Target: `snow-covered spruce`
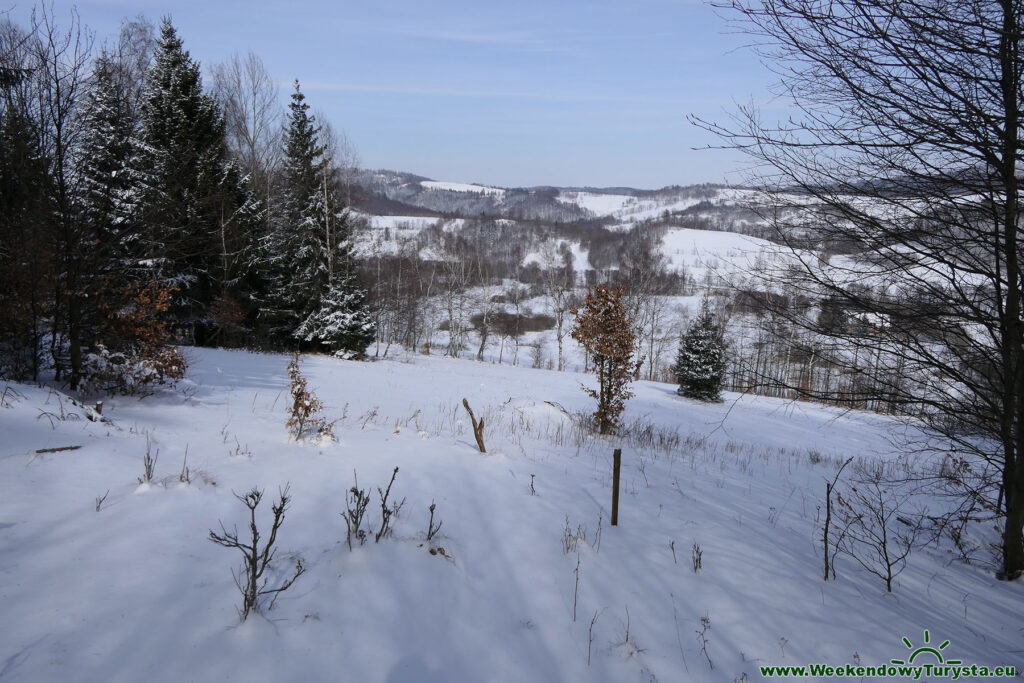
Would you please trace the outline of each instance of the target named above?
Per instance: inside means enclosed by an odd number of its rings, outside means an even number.
[[[718,322],[707,298],[702,303],[700,312],[681,339],[676,361],[673,369],[679,385],[677,393],[685,397],[703,401],[721,402],[721,391],[725,370],[725,351],[722,328]]]
[[[350,237],[349,215],[337,191],[334,177],[337,171],[326,156],[317,125],[297,81],[290,105],[284,144],[284,172],[280,198],[264,248],[268,286],[262,316],[270,326],[269,332],[282,346],[298,340],[310,348],[326,350],[342,357],[360,357],[374,337],[374,324],[366,305],[366,295],[355,274]]]

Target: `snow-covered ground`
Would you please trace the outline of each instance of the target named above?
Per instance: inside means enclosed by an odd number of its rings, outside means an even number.
[[[355,254],[361,258],[370,258],[380,255],[396,255],[404,248],[408,249],[414,242],[416,238],[425,228],[437,227],[448,232],[461,229],[465,222],[462,218],[445,218],[414,216],[380,216],[364,214],[357,214],[367,221],[368,230],[357,230],[354,234],[353,245]],[[446,258],[435,245],[429,245],[418,250],[419,257],[429,260],[442,260]]]
[[[574,204],[593,213],[597,216],[612,215],[636,203],[636,198],[629,195],[609,194],[578,191],[561,191],[557,197],[558,201],[569,204]]]
[[[572,267],[576,273],[582,273],[593,268],[589,260],[589,252],[578,241],[559,240],[553,243],[556,250],[554,253],[564,245],[568,245],[572,255],[573,260]],[[525,266],[536,262],[541,268],[551,267],[551,263],[546,263],[543,255],[538,251],[533,251],[524,256],[521,264]]]
[[[505,193],[504,189],[485,186],[481,185],[457,182],[437,181],[428,181],[420,181],[421,186],[427,189],[457,192],[466,192],[497,196],[502,197]]]
[[[678,270],[683,268],[695,281],[702,282],[710,275],[715,275],[735,282],[753,271],[758,263],[766,260],[777,261],[783,252],[782,248],[766,240],[729,232],[696,230],[683,228],[670,228],[661,241],[661,253],[665,255],[671,268]]]
[[[764,201],[768,198],[762,193],[741,188],[716,188],[704,195],[641,197],[625,194],[604,193],[562,190],[557,198],[560,202],[574,204],[591,212],[597,217],[611,217],[617,220],[617,225],[610,226],[611,229],[627,230],[632,228],[636,222],[661,216],[666,212],[676,212],[683,211],[703,202],[721,205],[736,204]]]
[[[969,663],[1022,665],[1024,585],[997,582],[989,569],[961,564],[945,545],[917,549],[889,595],[881,581],[840,555],[837,581],[821,581],[820,533],[824,486],[847,455],[862,463],[895,461],[893,442],[907,435],[899,423],[876,415],[732,394],[720,405],[705,405],[678,398],[670,385],[638,382],[626,412],[632,437],[600,438],[582,432],[568,414],[593,408],[578,385],[591,377],[416,355],[367,364],[309,356],[302,368],[335,424],[336,442],[294,443],[286,433],[287,356],[189,348],[189,380],[181,389],[145,398],[107,398],[100,423],[56,392],[24,385],[0,384],[0,482],[0,679],[16,681],[344,680],[374,682],[507,681],[760,681],[758,666],[817,662],[883,664],[909,653],[901,638],[920,646],[927,628],[933,642],[951,641],[942,654]],[[308,569],[268,612],[238,623],[239,594],[230,576],[239,554],[209,542],[209,529],[247,529],[245,510],[233,495],[259,486],[269,499],[288,483],[294,500],[278,536],[277,581],[301,558]],[[372,527],[380,523],[377,493],[398,466],[392,497],[405,498],[393,537],[348,549],[341,514],[354,475],[374,495],[367,516]],[[624,448],[619,527],[610,527],[611,453]],[[487,454],[478,453],[461,398],[486,420]],[[146,449],[158,454],[155,481],[139,485]],[[431,501],[444,527],[430,543],[425,538]],[[691,568],[694,543],[703,553],[700,573]],[[191,483],[178,481],[186,454]],[[260,528],[269,527],[269,509],[260,509]]]

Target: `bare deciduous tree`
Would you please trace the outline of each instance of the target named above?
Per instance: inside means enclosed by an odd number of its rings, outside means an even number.
[[[554,241],[543,242],[540,254],[543,282],[546,293],[551,302],[551,311],[555,321],[555,334],[557,346],[557,370],[564,370],[563,344],[565,336],[565,323],[566,315],[572,308],[575,302],[574,298],[575,272],[573,266],[573,255],[567,244],[563,242],[556,247]]]
[[[279,102],[279,90],[273,78],[258,55],[250,51],[243,59],[237,53],[225,62],[213,67],[213,89],[224,115],[229,149],[245,172],[250,176],[253,186],[262,188],[280,160],[280,135],[282,111]]]
[[[56,250],[62,275],[54,295],[53,334],[51,338],[51,348],[58,380],[63,370],[69,370],[70,387],[76,388],[81,375],[85,297],[82,286],[82,251],[86,247],[83,226],[76,214],[77,175],[75,154],[82,131],[79,110],[85,94],[94,35],[82,26],[76,11],[72,11],[70,25],[66,30],[58,27],[50,9],[45,4],[31,14],[38,97],[38,119],[43,148],[50,162],[50,179],[56,229]],[[60,341],[67,331],[68,367],[65,363]]]
[[[905,501],[901,492],[893,490],[875,473],[862,479],[848,489],[846,498],[837,494],[837,500],[844,514],[843,533],[834,541],[840,551],[851,557],[866,570],[885,581],[887,591],[891,593],[893,579],[901,573],[921,531],[919,520],[901,511]]]
[[[1022,304],[1020,167],[1024,150],[1020,109],[1024,96],[1024,5],[1018,0],[983,0],[967,3],[938,0],[837,0],[825,4],[816,0],[733,0],[722,3],[760,43],[759,49],[780,75],[779,90],[797,110],[787,123],[766,124],[754,107],[743,107],[726,126],[695,119],[753,157],[775,202],[763,215],[775,229],[775,239],[789,246],[787,270],[770,273],[772,280],[784,276],[794,291],[811,300],[829,300],[842,315],[820,325],[814,307],[775,307],[774,313],[791,326],[813,333],[817,353],[853,379],[839,400],[882,399],[892,409],[919,417],[989,475],[987,489],[962,493],[965,506],[979,493],[1003,521],[1002,578],[1024,574],[1024,325]],[[844,257],[811,255],[806,246],[828,247]],[[837,396],[799,388],[805,396],[837,400]]]
[[[116,46],[111,52],[117,71],[120,90],[131,111],[133,118],[138,119],[144,92],[146,73],[151,63],[156,41],[154,24],[141,14],[131,19],[123,19],[119,33]]]

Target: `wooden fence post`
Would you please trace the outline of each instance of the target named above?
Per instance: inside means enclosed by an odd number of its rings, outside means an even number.
[[[617,526],[618,520],[618,510],[619,492],[620,478],[621,456],[621,449],[615,449],[613,455],[613,484],[612,499],[611,522],[611,526]]]

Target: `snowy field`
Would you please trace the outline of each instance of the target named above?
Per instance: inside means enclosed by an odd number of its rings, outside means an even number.
[[[0,467],[0,679],[14,681],[336,680],[393,683],[496,681],[760,681],[759,665],[797,665],[814,662],[881,664],[908,656],[903,636],[920,646],[924,631],[950,643],[944,654],[969,663],[1024,666],[1024,585],[997,582],[988,568],[960,563],[948,543],[915,550],[890,595],[879,579],[840,555],[836,581],[822,582],[820,536],[825,483],[848,455],[859,465],[899,466],[892,443],[914,435],[886,417],[735,394],[719,405],[701,405],[677,397],[670,385],[638,382],[627,410],[628,436],[602,439],[581,431],[570,414],[593,409],[579,385],[587,376],[416,355],[367,364],[309,356],[302,368],[334,424],[337,442],[294,443],[286,435],[286,356],[189,348],[190,378],[177,390],[145,398],[107,398],[100,423],[56,391],[2,383]],[[269,528],[269,499],[287,484],[294,498],[278,536],[273,581],[288,575],[299,557],[308,569],[270,610],[238,622],[239,594],[231,578],[239,554],[208,541],[208,530],[247,528],[246,511],[231,492],[266,489],[258,524]],[[372,528],[381,520],[377,493],[398,466],[392,497],[405,498],[393,537],[347,549],[342,511],[356,470],[360,487],[374,491],[367,517]],[[619,527],[610,527],[611,456],[615,446],[624,449]],[[478,453],[461,398],[486,420],[487,454]],[[157,457],[153,482],[140,485],[146,448]],[[433,500],[442,531],[427,543],[428,507]],[[693,544],[700,545],[701,570],[693,571]],[[179,481],[186,455],[190,482]]]
[[[594,193],[581,191],[561,191],[557,197],[558,201],[569,204],[574,204],[591,212],[596,216],[614,215],[635,204],[637,198],[627,195]]]
[[[779,263],[785,255],[784,249],[766,240],[730,232],[697,230],[682,228],[670,228],[661,241],[661,253],[665,255],[670,268],[677,271],[685,271],[696,282],[706,282],[711,275],[736,283],[755,271],[761,262]]]
[[[505,190],[500,188],[496,188],[474,184],[456,182],[436,181],[421,181],[420,185],[429,190],[437,190],[459,192],[475,193],[489,195],[494,195],[500,197],[504,196]]]

